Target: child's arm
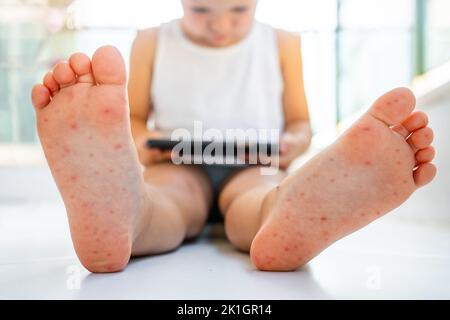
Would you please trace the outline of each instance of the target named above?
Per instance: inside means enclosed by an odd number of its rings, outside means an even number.
[[[152,108],[151,104],[150,91],[153,63],[153,59],[155,50],[156,36],[156,29],[146,29],[148,30],[139,31],[133,43],[130,61],[130,72],[128,85],[128,89],[130,109],[131,127],[134,140],[135,139],[148,133],[147,122]]]
[[[279,46],[280,62],[284,82],[283,101],[284,115],[285,121],[284,132],[281,138],[280,145],[280,168],[287,168],[291,162],[305,151],[310,145],[312,134],[309,118],[309,114],[304,86],[300,38],[299,36],[279,29],[277,33]]]
[[[152,110],[152,103],[150,94],[151,90],[153,64],[156,46],[157,28],[150,28],[145,30],[139,31],[133,43],[130,62],[130,73],[128,85],[128,90],[130,110],[131,131],[137,148],[140,161],[145,165],[155,162],[163,161],[171,157],[169,152],[162,152],[158,149],[147,149],[146,144],[147,138],[158,136],[158,132],[150,131],[147,127],[147,122]]]

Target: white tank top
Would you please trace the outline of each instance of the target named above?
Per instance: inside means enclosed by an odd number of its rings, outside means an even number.
[[[153,116],[155,128],[170,134],[174,129],[183,128],[194,134],[194,121],[202,121],[202,129],[217,129],[224,134],[226,129],[274,129],[282,131],[284,124],[282,101],[283,82],[281,73],[276,32],[272,27],[255,21],[252,31],[237,44],[223,48],[210,48],[197,45],[188,39],[181,28],[181,21],[178,19],[161,25],[158,32],[158,40],[154,64],[151,95],[154,108]]]

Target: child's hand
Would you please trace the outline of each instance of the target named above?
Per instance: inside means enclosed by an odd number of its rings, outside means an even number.
[[[285,132],[281,137],[279,147],[279,155],[280,153],[279,162],[279,167],[282,169],[287,169],[292,162],[294,160],[298,157],[305,152],[309,145],[309,140],[304,136],[297,133]]]
[[[157,131],[149,131],[148,133],[136,139],[136,146],[140,162],[145,166],[157,163],[169,161],[171,160],[171,151],[169,150],[163,151],[157,148],[149,148],[146,143],[148,139],[153,138],[161,138],[165,136]]]

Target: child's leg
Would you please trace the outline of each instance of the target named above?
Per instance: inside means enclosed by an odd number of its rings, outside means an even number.
[[[239,172],[228,181],[221,191],[219,197],[219,209],[224,217],[226,234],[231,243],[241,250],[249,252],[252,240],[261,226],[260,209],[266,195],[277,185],[281,182],[286,175],[286,172],[280,170],[278,174],[273,176],[264,176],[260,174],[260,167],[250,167]]]
[[[133,244],[132,254],[135,256],[161,253],[177,248],[183,240],[195,237],[201,232],[206,222],[208,213],[212,203],[212,190],[207,176],[199,167],[186,165],[178,166],[171,163],[162,163],[147,167],[144,176],[148,191],[150,195],[151,208],[143,214],[138,230],[138,235]]]
[[[402,204],[414,191],[432,181],[437,169],[430,163],[434,157],[434,149],[430,147],[433,137],[433,132],[428,126],[427,116],[422,112],[412,113],[415,103],[414,96],[408,89],[400,88],[387,93],[378,99],[366,113],[333,144],[309,161],[301,168],[287,177],[267,194],[262,203],[260,195],[252,203],[250,199],[238,202],[240,195],[232,202],[228,209],[228,214],[235,210],[234,215],[237,219],[253,218],[253,229],[248,227],[250,239],[258,229],[252,241],[250,249],[251,258],[257,268],[264,270],[284,271],[293,270],[305,264],[334,242],[366,225]],[[236,229],[240,227],[238,222],[227,225]],[[248,192],[257,193],[257,186]],[[239,231],[229,230],[228,235]],[[252,225],[249,221],[244,225]]]
[[[208,194],[204,179],[192,168],[177,168],[166,166],[148,170],[145,182],[131,133],[126,88],[126,76],[124,62],[117,50],[111,47],[104,47],[97,50],[92,60],[82,54],[74,54],[68,63],[60,63],[44,79],[44,84],[33,87],[32,98],[36,112],[38,133],[49,165],[66,207],[73,242],[77,254],[84,266],[94,272],[112,272],[122,270],[127,264],[131,254],[157,253],[173,249],[187,236],[195,235],[200,227],[200,221],[205,219]],[[181,178],[189,185],[191,198],[187,198],[187,186],[174,181]],[[193,210],[194,205],[199,207],[198,211]]]

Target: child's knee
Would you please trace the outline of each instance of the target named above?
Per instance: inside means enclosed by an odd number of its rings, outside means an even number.
[[[239,249],[246,252],[250,250],[251,243],[258,230],[259,222],[259,206],[255,203],[251,202],[245,195],[234,200],[229,206],[225,216],[225,229],[227,237],[231,243]]]

